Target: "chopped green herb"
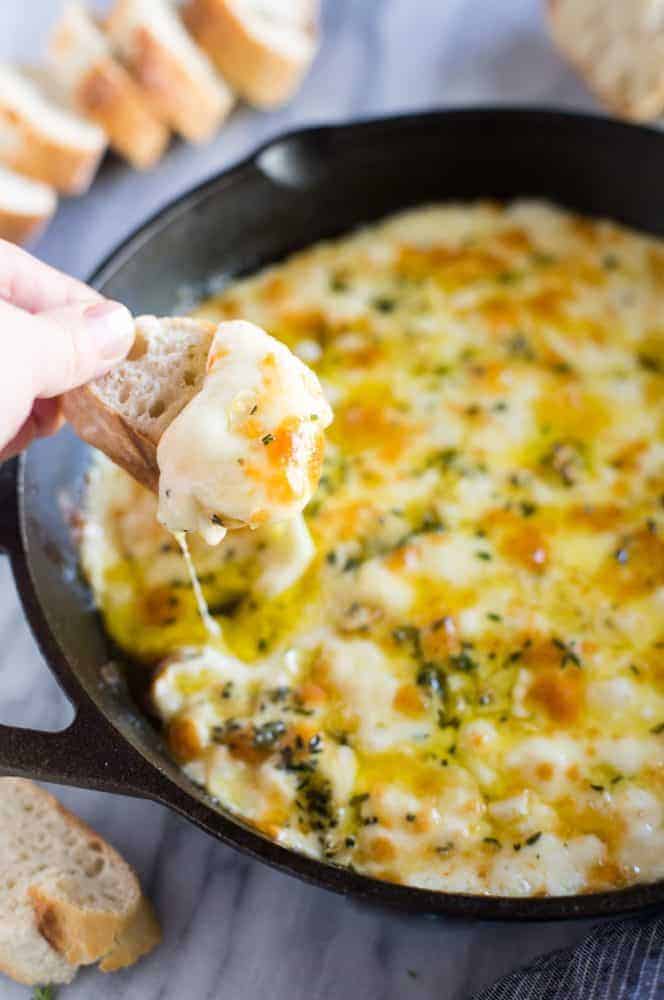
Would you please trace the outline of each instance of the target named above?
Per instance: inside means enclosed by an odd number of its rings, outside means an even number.
[[[273,747],[278,740],[286,731],[286,724],[280,720],[275,720],[256,727],[254,731],[253,744],[258,749],[264,749]]]
[[[600,784],[596,784],[590,783],[590,787],[595,791],[600,792],[604,792],[605,788],[605,786]]]
[[[507,349],[509,354],[513,357],[528,361],[534,360],[535,356],[534,352],[526,336],[521,332],[516,332],[510,338],[507,343]]]
[[[526,846],[532,846],[538,842],[542,835],[541,831],[539,831],[529,836],[525,841]]]
[[[657,735],[664,733],[664,722],[662,722],[651,728],[650,733]]]
[[[501,615],[497,613],[493,612],[488,612],[486,616],[489,620],[500,623],[503,619]]]
[[[502,846],[500,841],[494,837],[484,837],[483,840],[484,843],[500,848]]]
[[[397,304],[395,299],[385,296],[374,298],[372,305],[378,311],[384,313],[389,313],[393,312]]]
[[[438,696],[441,695],[444,689],[445,680],[441,670],[435,664],[427,663],[422,667],[417,676],[416,683],[421,687],[425,688],[430,694]]]
[[[476,557],[484,561],[492,561],[492,554],[484,550],[480,550],[475,553]]]
[[[660,374],[664,371],[664,367],[658,359],[650,355],[640,353],[638,356],[638,362],[641,368],[651,373]]]
[[[478,664],[467,651],[462,651],[461,653],[452,655],[449,658],[450,665],[454,668],[467,672],[478,669]]]
[[[269,433],[261,438],[263,446],[267,446],[274,442],[275,438],[273,434]]]
[[[331,275],[329,283],[330,290],[334,292],[343,292],[349,289],[348,280],[342,275],[337,273]]]
[[[557,648],[561,650],[562,654],[561,666],[564,667],[571,663],[580,668],[582,667],[582,662],[579,656],[575,651],[571,643],[566,643],[559,638],[553,636],[552,641]]]

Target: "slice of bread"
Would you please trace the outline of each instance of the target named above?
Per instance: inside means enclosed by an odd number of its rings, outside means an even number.
[[[315,57],[319,41],[317,0],[184,0],[184,19],[191,32],[232,87],[251,104],[261,108],[272,108],[287,102],[294,94]]]
[[[51,187],[24,177],[0,165],[0,238],[19,244],[27,244],[35,240],[49,222],[57,207],[57,195]]]
[[[112,148],[138,169],[150,169],[160,160],[169,142],[170,130],[153,112],[146,97],[127,71],[114,57],[107,39],[81,3],[69,2],[50,39],[47,56],[48,69],[66,99],[83,115],[100,125],[107,134]]]
[[[235,104],[232,92],[188,34],[175,9],[165,0],[116,0],[106,23],[107,32],[113,46],[150,98],[157,113],[177,132],[191,142],[202,142],[212,137]]]
[[[97,125],[90,123],[52,100],[36,82],[18,69],[5,64],[0,64],[0,161],[9,167],[31,178],[52,186],[62,193],[71,195],[84,193],[91,184],[107,145],[105,133]]]
[[[103,378],[66,394],[63,398],[64,415],[80,437],[101,451],[146,487],[157,493],[159,480],[157,446],[162,434],[176,416],[202,387],[210,345],[217,327],[216,323],[184,318],[158,319],[154,317],[142,317],[136,320],[136,339],[129,357]]]
[[[137,877],[123,859],[90,828],[61,806],[53,796],[33,783],[22,779],[0,778],[0,857],[3,863],[0,878],[0,970],[27,985],[70,982],[80,965],[105,959],[109,968],[121,967],[125,960],[143,953],[158,943],[161,934],[151,910],[144,904]],[[127,945],[127,939],[139,938],[141,946]]]
[[[562,53],[581,75],[589,87],[606,106],[618,115],[635,120],[652,120],[664,113],[664,0],[548,0],[549,21],[552,37]]]

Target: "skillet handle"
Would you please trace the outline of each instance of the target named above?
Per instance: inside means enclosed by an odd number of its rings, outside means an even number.
[[[19,514],[18,501],[18,480],[19,458],[14,458],[0,464],[0,551],[10,554],[18,550],[20,542]]]
[[[166,791],[169,781],[160,771],[150,764],[120,736],[93,705],[78,706],[75,719],[67,729],[59,732],[45,732],[0,724],[0,776],[12,776],[121,794],[160,799]]]

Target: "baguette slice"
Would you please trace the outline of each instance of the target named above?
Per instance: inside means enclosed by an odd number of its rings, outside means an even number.
[[[233,107],[234,97],[226,83],[220,78],[207,58],[192,41],[174,8],[165,0],[116,0],[106,23],[107,32],[113,46],[149,96],[155,110],[174,130],[191,142],[202,142],[212,137]]]
[[[664,110],[664,0],[548,0],[549,23],[553,39],[561,52],[581,75],[588,86],[608,108],[618,115],[635,120],[655,120]]]
[[[27,985],[70,982],[80,964],[88,964],[106,956],[111,963],[115,948],[122,958],[128,955],[123,937],[136,922],[145,920],[140,887],[134,873],[121,857],[92,830],[61,806],[53,796],[30,781],[3,777],[0,781],[0,856],[3,862],[0,884],[0,970]],[[159,932],[155,920],[140,935],[152,945],[159,941]]]
[[[169,142],[170,131],[153,112],[145,95],[126,70],[113,56],[109,43],[84,6],[76,1],[66,4],[63,14],[50,39],[47,56],[48,68],[64,96],[79,113],[94,121],[104,129],[114,150],[138,169],[150,169],[161,159]]]
[[[317,52],[319,41],[317,0],[184,0],[184,19],[190,31],[234,89],[250,103],[260,108],[274,108],[287,102],[299,87]]]
[[[49,222],[57,207],[57,197],[53,188],[22,176],[0,165],[0,238],[19,244],[27,244],[35,240]]]
[[[104,453],[115,463],[153,492],[158,492],[159,476],[157,446],[162,434],[176,416],[202,387],[208,354],[218,324],[183,318],[158,319],[154,317],[142,317],[136,320],[136,340],[128,359],[101,379],[68,393],[63,398],[64,415],[81,438]]]
[[[105,133],[96,125],[90,123],[52,100],[37,83],[26,74],[11,66],[0,64],[0,160],[7,166],[31,178],[53,186],[62,193],[71,195],[84,193],[91,184],[107,144]]]

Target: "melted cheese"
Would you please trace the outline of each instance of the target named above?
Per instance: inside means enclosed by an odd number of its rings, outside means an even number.
[[[256,527],[267,522],[283,521],[303,511],[318,484],[322,465],[325,429],[333,417],[315,375],[289,350],[253,324],[239,321],[220,323],[210,348],[203,388],[168,426],[159,443],[157,457],[160,472],[158,520],[174,533],[199,531],[209,544],[219,544],[229,528]]]
[[[540,203],[520,202],[508,207],[485,203],[424,208],[307,252],[232,287],[201,308],[201,315],[219,321],[244,316],[261,325],[314,367],[335,410],[320,485],[305,513],[293,521],[232,532],[214,550],[192,537],[192,555],[222,638],[210,649],[181,558],[155,519],[156,502],[105,462],[94,469],[83,558],[109,631],[131,656],[151,664],[168,657],[156,676],[151,695],[171,750],[192,779],[281,844],[387,880],[448,891],[520,895],[578,893],[652,880],[664,876],[664,258],[663,244],[607,223],[582,219]]]

